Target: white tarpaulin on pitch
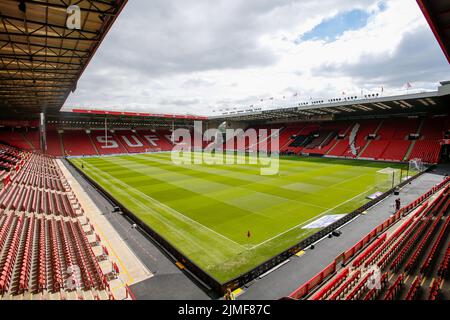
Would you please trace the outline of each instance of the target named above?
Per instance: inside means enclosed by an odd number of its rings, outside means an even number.
[[[339,220],[345,216],[345,214],[341,214],[337,215],[327,215],[322,217],[303,227],[303,229],[318,229],[326,227]]]

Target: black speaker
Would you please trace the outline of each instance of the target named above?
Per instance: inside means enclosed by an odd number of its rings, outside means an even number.
[[[341,232],[342,231],[336,230],[332,232],[332,235],[336,237],[338,237],[343,233]]]

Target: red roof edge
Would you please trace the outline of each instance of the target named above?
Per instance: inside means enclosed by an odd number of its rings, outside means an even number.
[[[450,52],[448,52],[440,35],[437,29],[426,4],[425,5],[426,0],[417,0],[417,2],[423,13],[438,42],[446,57],[449,63],[450,63]]]
[[[200,120],[207,120],[209,117],[201,116],[188,115],[162,114],[143,113],[135,112],[126,112],[118,111],[98,110],[76,109],[72,109],[72,113],[89,114],[101,115],[120,116],[143,117],[159,118],[176,119]]]

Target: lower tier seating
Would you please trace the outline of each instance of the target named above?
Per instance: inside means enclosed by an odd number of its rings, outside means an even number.
[[[450,218],[449,214],[450,202],[450,178],[445,178],[442,182],[397,212],[336,259],[332,263],[333,268],[327,267],[301,286],[290,295],[289,299],[336,300],[366,300],[423,299],[434,300],[440,298],[442,290],[448,283],[448,267],[450,256],[450,246],[442,246],[449,241]],[[429,286],[425,284],[424,278],[431,279]],[[390,228],[394,229],[387,233]]]
[[[90,223],[71,188],[54,158],[47,156],[25,152],[9,146],[0,145],[0,151],[4,151],[14,156],[17,164],[15,169],[7,173],[12,176],[0,187],[0,298],[13,298],[18,295],[33,294],[45,298],[52,294],[51,299],[65,299],[67,293],[72,293],[79,299],[83,299],[88,291],[88,297],[96,299],[114,299],[108,284],[109,274],[104,274],[99,262],[108,258],[107,249],[101,246],[101,240]],[[110,271],[115,275],[119,272],[117,267]],[[94,253],[93,247],[104,248]]]
[[[412,159],[419,158],[426,163],[435,163],[439,161],[441,146],[448,131],[450,122],[446,116],[442,117],[418,118],[362,119],[335,121],[287,123],[264,125],[259,124],[249,127],[257,130],[264,129],[279,129],[279,153],[284,154],[308,154],[352,158],[368,158],[377,160],[396,161],[406,161]],[[57,130],[52,126],[47,132],[47,149],[45,153],[55,156],[69,155],[67,156],[101,155],[166,151],[172,151],[171,130],[165,129],[122,129],[108,130],[106,134],[103,129],[71,129]],[[0,142],[28,150],[39,150],[39,133],[37,129],[30,129],[3,128],[0,132]],[[270,138],[267,146],[260,141],[251,146],[248,141],[242,146],[238,147],[235,142],[235,150],[244,151],[254,151],[258,149],[270,149]],[[10,168],[9,164],[0,158],[0,168]],[[202,147],[206,147],[209,143],[203,142]],[[417,141],[413,141],[412,134]]]
[[[106,281],[99,266],[98,261],[91,248],[91,244],[86,236],[81,223],[77,221],[40,217],[34,215],[18,214],[10,211],[1,214],[0,221],[0,294],[8,293],[13,295],[25,292],[39,293],[45,290],[56,292],[64,289],[70,291],[77,289],[82,290],[104,290]],[[72,276],[68,269],[75,266],[80,269],[80,279],[73,278],[73,284],[67,280],[72,280]]]

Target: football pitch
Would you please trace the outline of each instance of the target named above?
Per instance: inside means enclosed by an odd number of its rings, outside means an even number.
[[[113,156],[86,158],[74,158],[70,161],[83,171],[126,207],[176,248],[219,282],[224,283],[241,275],[321,229],[320,224],[310,224],[321,217],[332,218],[336,215],[347,214],[368,202],[367,196],[379,191],[391,189],[393,176],[396,184],[400,182],[401,168],[406,169],[404,165],[353,160],[285,157],[280,158],[280,173],[272,176],[261,176],[259,165],[247,164],[221,165],[173,165],[170,153],[159,153],[127,156]]]

